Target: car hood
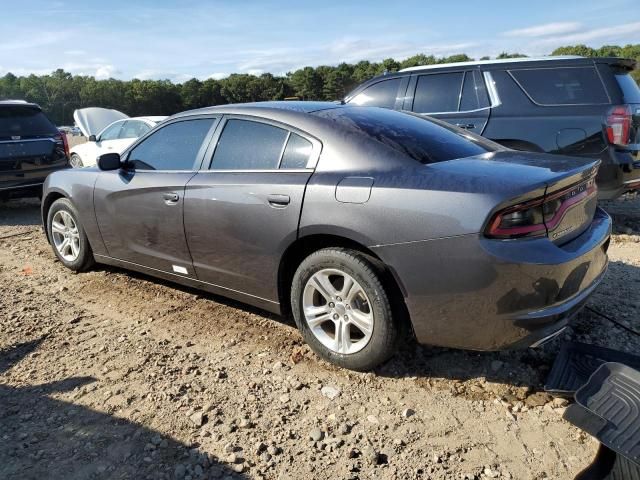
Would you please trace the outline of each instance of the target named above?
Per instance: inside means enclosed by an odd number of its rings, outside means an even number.
[[[110,124],[118,120],[129,118],[129,116],[117,110],[94,107],[87,108],[79,109],[74,111],[74,119],[77,125],[85,136],[97,135],[99,133]]]

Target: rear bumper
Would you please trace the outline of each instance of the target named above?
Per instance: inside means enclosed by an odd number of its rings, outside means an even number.
[[[478,235],[469,235],[421,242],[375,247],[375,251],[392,270],[404,290],[405,298],[416,338],[421,343],[458,348],[480,350],[497,350],[531,345],[562,329],[581,308],[602,279],[607,267],[607,250],[611,229],[611,219],[603,210],[597,209],[591,227],[567,244],[557,246],[547,239],[495,240]]]

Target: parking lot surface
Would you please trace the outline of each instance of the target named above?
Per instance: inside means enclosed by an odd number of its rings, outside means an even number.
[[[633,352],[640,348],[640,339],[587,310],[580,314],[566,334],[540,349],[497,353],[476,353],[407,345],[394,359],[375,372],[364,374],[343,370],[319,360],[305,345],[291,322],[225,299],[126,271],[98,266],[88,273],[74,274],[57,262],[39,226],[39,202],[28,200],[0,203],[0,479],[85,478],[151,479],[246,478],[291,479],[313,478],[444,479],[512,478],[517,479],[571,479],[594,457],[598,443],[561,419],[567,401],[546,395],[543,383],[563,340],[572,339]],[[604,281],[588,305],[633,328],[640,330],[640,196],[627,196],[604,205],[614,218],[614,235],[609,252],[611,265]],[[473,315],[469,315],[469,334],[473,334]]]

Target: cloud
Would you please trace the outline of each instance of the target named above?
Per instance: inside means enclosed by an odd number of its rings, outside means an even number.
[[[78,50],[69,50],[62,52],[66,55],[73,56],[78,56],[85,55],[88,53],[84,50]]]
[[[132,77],[141,80],[145,80],[160,79],[164,80],[167,79],[175,83],[182,83],[188,81],[196,76],[184,73],[173,72],[160,70],[147,69],[139,72]]]
[[[112,78],[117,72],[116,68],[112,65],[101,65],[96,68],[94,76],[97,80]]]
[[[229,73],[223,72],[215,72],[208,76],[207,79],[209,79],[220,80],[229,76]]]
[[[581,28],[581,24],[578,22],[552,22],[554,23],[549,23],[525,28],[506,31],[502,35],[509,37],[543,37],[551,35],[557,35],[575,32]]]
[[[588,43],[597,40],[611,42],[632,43],[640,38],[640,22],[632,22],[634,23],[620,24],[613,26],[580,31],[575,33],[563,35],[558,35],[542,39],[538,43],[541,45],[562,45],[582,43]]]

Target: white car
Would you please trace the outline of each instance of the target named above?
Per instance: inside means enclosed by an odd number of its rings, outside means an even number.
[[[104,153],[121,153],[138,138],[168,117],[163,116],[129,117],[120,111],[94,107],[76,110],[74,114],[74,120],[88,141],[73,147],[70,151],[70,163],[74,168],[78,168],[96,165],[97,158]]]

